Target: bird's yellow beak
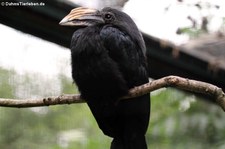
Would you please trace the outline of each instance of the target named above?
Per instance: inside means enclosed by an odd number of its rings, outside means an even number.
[[[99,13],[99,11],[95,9],[81,7],[77,7],[79,8],[72,9],[71,12],[62,19],[59,24],[65,26],[89,26],[95,23],[97,23],[104,22],[104,21]]]

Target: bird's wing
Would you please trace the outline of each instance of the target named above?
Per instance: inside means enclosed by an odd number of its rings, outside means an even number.
[[[129,87],[133,87],[147,82],[147,69],[146,65],[145,58],[143,51],[137,42],[137,41],[132,40],[130,36],[127,34],[116,28],[112,27],[105,27],[101,30],[100,34],[101,40],[102,40],[105,47],[108,51],[109,52],[109,56],[118,64],[121,71],[127,81]]]

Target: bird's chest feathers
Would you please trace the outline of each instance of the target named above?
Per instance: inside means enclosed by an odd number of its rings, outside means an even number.
[[[78,73],[82,72],[83,74],[90,75],[90,72],[92,72],[95,70],[102,69],[103,65],[107,65],[106,61],[109,61],[108,51],[107,50],[104,46],[103,42],[101,41],[100,34],[100,30],[97,28],[91,29],[87,28],[76,32],[73,36],[73,39],[71,47],[72,61],[72,62],[74,66],[74,70]]]
[[[85,54],[87,56],[91,56],[98,55],[105,52],[103,48],[103,45],[98,32],[96,31],[95,33],[91,32],[89,33],[88,31],[86,34],[82,34],[80,38],[76,43],[76,45],[78,45],[74,52],[76,52],[76,54]]]
[[[131,49],[135,49],[133,43],[131,39],[126,33],[122,32],[118,29],[113,27],[105,27],[101,28],[88,28],[81,31],[83,32],[77,32],[74,37],[73,36],[75,45],[72,45],[72,56],[74,63],[76,60],[76,65],[80,65],[85,66],[90,68],[92,66],[96,68],[97,67],[102,67],[99,65],[106,65],[105,61],[112,61],[112,63],[116,63],[121,62],[123,63],[128,60],[128,57],[132,57],[132,51],[134,50],[128,50]]]
[[[75,53],[74,54],[85,56],[86,55],[87,57],[91,55],[91,56],[96,55],[101,56],[102,53],[106,54],[110,52],[111,53],[115,52],[119,54],[119,53],[124,52],[120,50],[122,50],[131,47],[129,46],[133,46],[131,38],[123,32],[118,29],[113,27],[107,26],[108,27],[99,28],[89,27],[91,28],[84,29],[82,33],[80,33],[74,43],[76,43],[75,49],[71,51]]]

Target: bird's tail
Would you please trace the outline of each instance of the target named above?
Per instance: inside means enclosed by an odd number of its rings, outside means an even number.
[[[135,137],[134,136],[130,136],[126,138],[114,138],[111,144],[111,145],[110,149],[147,149],[147,145],[146,143],[145,136],[141,136]]]

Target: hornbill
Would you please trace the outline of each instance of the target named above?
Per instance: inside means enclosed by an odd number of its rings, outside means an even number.
[[[146,59],[146,50],[144,41],[142,36],[133,20],[125,13],[113,8],[107,7],[100,10],[80,7],[74,9],[66,16],[61,20],[60,25],[71,26],[76,26],[71,42],[72,77],[77,85],[83,99],[85,99],[99,126],[103,133],[113,138],[111,145],[111,149],[147,149],[145,137],[149,121],[150,113],[150,95],[148,94],[141,96],[131,100],[120,100],[121,97],[127,94],[129,89],[148,82],[148,75]]]

